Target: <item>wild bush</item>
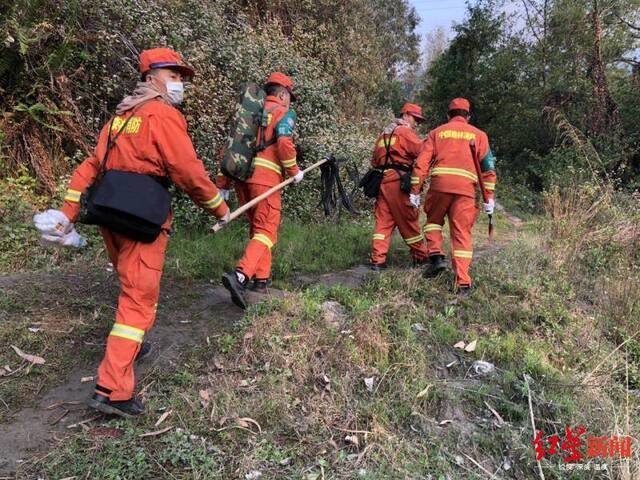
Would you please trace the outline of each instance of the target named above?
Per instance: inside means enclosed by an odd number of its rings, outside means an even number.
[[[90,152],[98,130],[112,114],[117,102],[133,88],[137,79],[137,51],[157,46],[167,46],[178,50],[198,73],[187,93],[184,108],[196,149],[211,173],[215,173],[217,153],[226,138],[227,124],[234,107],[240,84],[245,81],[262,82],[271,71],[280,70],[290,74],[297,82],[300,101],[293,105],[299,118],[298,142],[302,148],[306,165],[328,152],[339,153],[355,164],[362,164],[369,155],[373,136],[367,117],[380,118],[376,99],[369,94],[378,87],[392,66],[377,46],[383,39],[371,38],[375,29],[347,29],[348,19],[335,13],[323,19],[321,8],[309,8],[306,16],[266,15],[232,0],[174,2],[146,0],[134,3],[122,0],[103,3],[80,0],[66,2],[20,0],[13,2],[0,24],[4,41],[0,48],[0,86],[7,96],[0,119],[0,156],[7,159],[0,170],[0,176],[14,175],[21,167],[37,178],[39,190],[50,194],[56,189],[59,179]],[[314,182],[307,182],[290,194],[287,204],[295,214],[308,217],[314,212],[316,199]],[[192,223],[202,222],[204,217],[186,201],[178,200],[178,218]],[[406,30],[406,43],[393,57],[393,63],[409,60],[417,42]],[[410,17],[413,13],[403,1],[405,9],[389,15]],[[367,2],[352,2],[360,9],[368,9]],[[349,51],[337,51],[338,44],[349,44]],[[324,21],[316,32],[310,27]]]

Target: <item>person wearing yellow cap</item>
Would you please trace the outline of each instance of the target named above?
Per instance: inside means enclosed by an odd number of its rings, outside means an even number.
[[[415,132],[417,124],[424,121],[421,106],[406,102],[401,111],[401,117],[386,127],[376,141],[371,163],[373,168],[383,170],[384,174],[376,200],[374,213],[375,217],[375,224],[372,243],[371,268],[376,271],[387,267],[386,261],[393,231],[397,228],[410,250],[414,265],[420,265],[427,260],[427,251],[424,239],[419,226],[419,217],[420,195],[411,193],[411,185],[418,179],[412,175],[413,166],[421,149],[422,141]]]

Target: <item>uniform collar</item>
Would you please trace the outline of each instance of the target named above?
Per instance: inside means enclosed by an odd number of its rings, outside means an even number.
[[[276,103],[282,106],[284,106],[284,102],[276,96],[269,95],[266,97],[266,101]]]
[[[457,122],[468,123],[468,119],[467,119],[462,116],[456,116],[452,118],[451,117],[450,122]]]

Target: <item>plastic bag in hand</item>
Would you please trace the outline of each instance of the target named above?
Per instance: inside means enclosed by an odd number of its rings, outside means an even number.
[[[46,234],[41,236],[42,242],[46,244],[60,246],[64,247],[83,248],[87,243],[85,238],[77,233],[77,232],[73,227],[70,232],[64,235],[56,235],[58,234],[48,235]]]
[[[34,215],[33,219],[35,226],[42,234],[62,236],[70,232],[73,226],[65,214],[58,210],[49,209],[45,212]]]

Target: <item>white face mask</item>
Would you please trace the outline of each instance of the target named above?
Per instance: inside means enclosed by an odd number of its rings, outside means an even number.
[[[166,82],[167,96],[173,105],[178,105],[182,103],[184,96],[184,86],[182,82]]]

